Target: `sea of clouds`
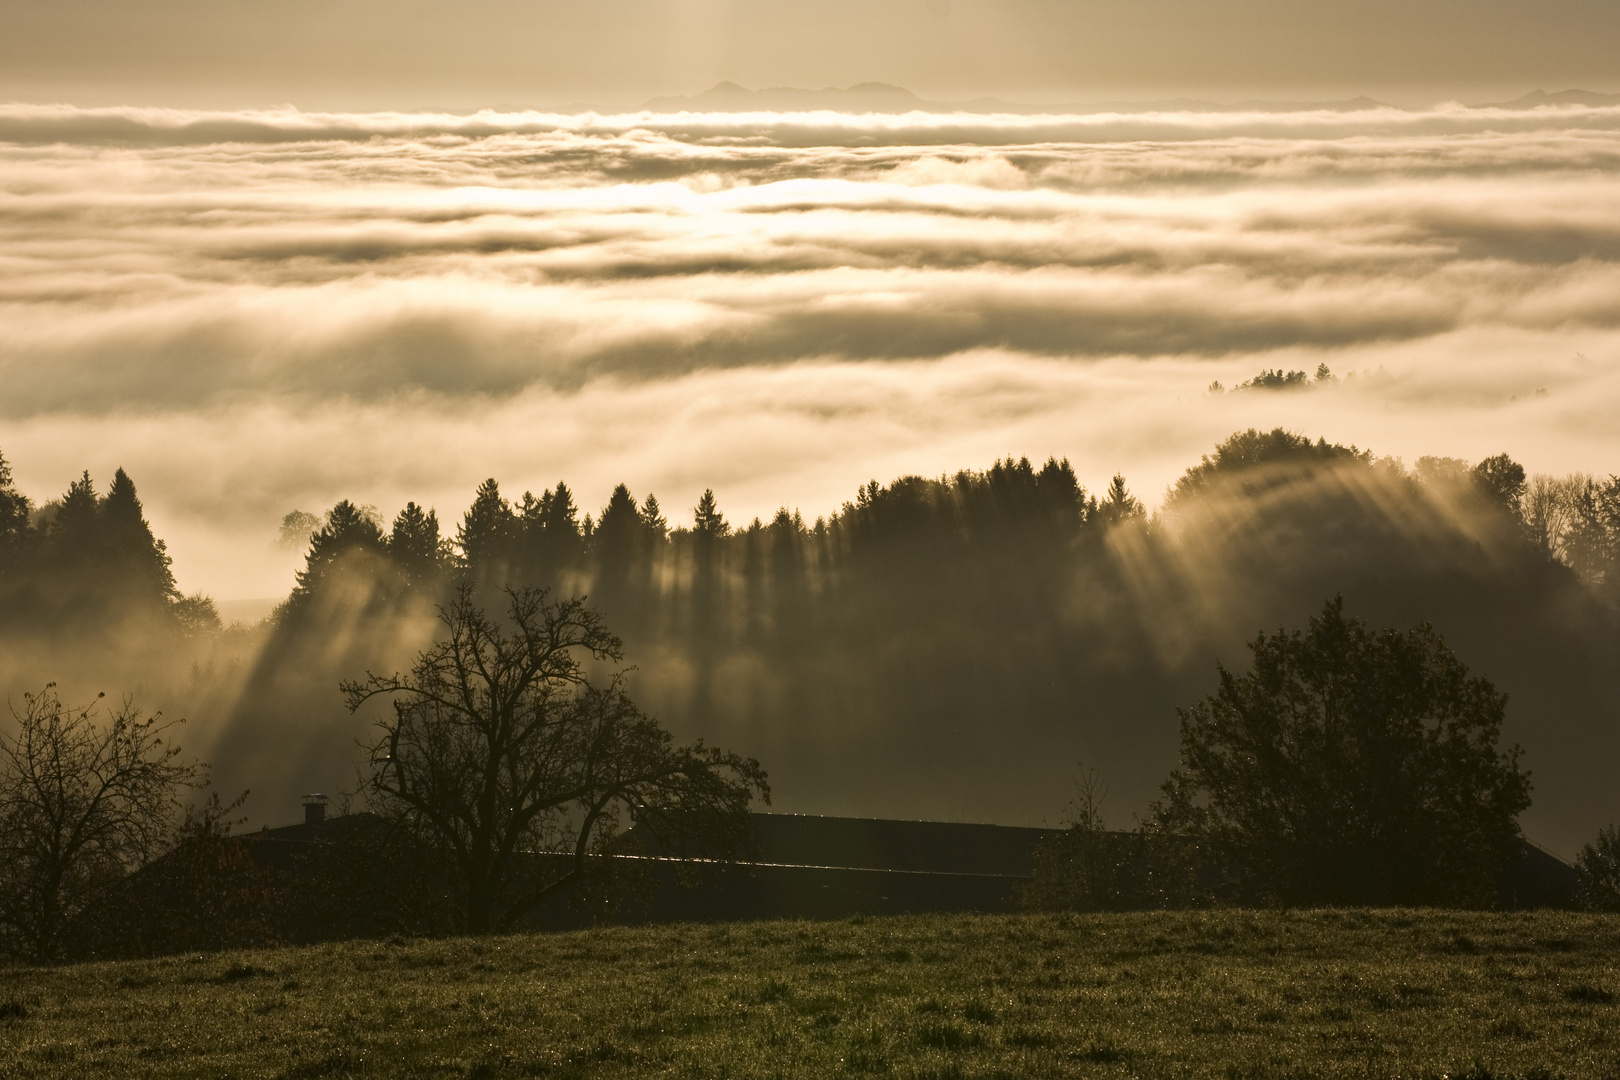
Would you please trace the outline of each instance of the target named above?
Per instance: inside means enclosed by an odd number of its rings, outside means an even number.
[[[281,515],[350,497],[389,512],[415,498],[456,519],[486,475],[514,494],[567,480],[590,509],[619,481],[657,495],[676,520],[711,486],[732,520],[797,506],[809,517],[835,509],[863,480],[986,466],[999,455],[1067,456],[1093,487],[1121,470],[1151,505],[1176,474],[1234,428],[1280,425],[1404,457],[1511,453],[1535,471],[1620,472],[1620,108],[1368,110],[1349,112],[1034,115],[653,114],[200,112],[0,105],[0,447],[26,493],[48,500],[86,468],[103,483],[119,465],[132,473],[184,586],[228,599],[284,594],[296,556],[271,547]],[[1313,371],[1324,362],[1342,379],[1299,393],[1210,393],[1272,367]]]

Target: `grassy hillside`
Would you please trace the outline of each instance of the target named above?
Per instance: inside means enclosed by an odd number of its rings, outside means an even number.
[[[833,1075],[919,1077],[1620,1076],[1620,918],[1557,913],[1485,914],[1397,911],[1320,911],[1002,917],[948,916],[798,923],[661,926],[485,940],[377,942],[0,973],[0,1077],[111,1076],[251,1077],[824,1077]]]

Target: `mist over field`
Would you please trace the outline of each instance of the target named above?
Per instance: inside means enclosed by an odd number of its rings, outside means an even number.
[[[1074,113],[340,113],[0,105],[0,446],[22,492],[45,504],[87,469],[98,484],[128,469],[181,587],[258,614],[287,595],[305,551],[274,544],[283,515],[352,499],[390,519],[409,499],[436,510],[449,538],[486,477],[511,500],[567,482],[583,513],[599,516],[615,484],[655,496],[675,528],[709,488],[736,533],[715,564],[716,615],[688,596],[698,560],[682,539],[639,562],[652,585],[620,605],[640,695],[677,729],[762,758],[786,810],[1057,823],[1073,762],[1082,758],[1115,778],[1114,821],[1142,810],[1175,757],[1174,707],[1209,691],[1216,658],[1237,665],[1260,626],[1299,625],[1334,591],[1382,626],[1432,619],[1467,662],[1515,696],[1512,727],[1538,783],[1527,831],[1566,852],[1615,814],[1614,622],[1563,567],[1526,563],[1489,512],[1384,465],[1294,479],[1286,497],[1216,492],[1156,537],[1132,528],[1030,548],[984,532],[949,483],[882,500],[861,485],[987,469],[1000,458],[1065,459],[1092,496],[1118,472],[1147,506],[1234,430],[1284,428],[1405,461],[1509,454],[1533,473],[1620,472],[1620,106]],[[431,632],[429,602],[374,592],[368,578],[321,598],[320,634],[284,623],[170,670],[137,649],[122,666],[188,709],[222,788],[254,787],[260,820],[286,820],[296,792],[347,783],[364,720],[343,715],[335,682],[371,665],[404,664]],[[787,508],[797,545],[826,517],[818,548],[748,548],[747,523]],[[1233,388],[1265,369],[1314,373],[1330,374],[1288,392]],[[924,518],[964,545],[917,552],[892,539]],[[791,566],[813,603],[784,615],[785,587],[762,568]],[[8,654],[8,687],[54,653]],[[576,567],[551,581],[596,591],[602,579]]]

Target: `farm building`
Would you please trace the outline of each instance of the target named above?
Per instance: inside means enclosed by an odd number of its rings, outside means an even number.
[[[1016,909],[1016,887],[1033,874],[1036,847],[1057,830],[984,824],[751,812],[748,817],[748,856],[734,863],[705,865],[695,874],[685,873],[677,851],[614,857],[645,879],[638,903],[619,909],[616,917],[655,921],[697,921],[784,918],[821,919],[920,912],[1004,912]],[[1568,907],[1577,881],[1571,866],[1537,846],[1526,842],[1523,859],[1501,882],[1499,904],[1505,908]],[[306,822],[258,834],[266,858],[279,846],[297,848],[339,831],[371,827],[374,820],[364,813],[324,821],[322,808],[306,804]],[[537,913],[531,923],[538,928],[576,925],[596,917],[574,908]]]

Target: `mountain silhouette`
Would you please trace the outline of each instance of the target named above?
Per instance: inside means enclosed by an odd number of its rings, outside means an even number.
[[[780,87],[752,90],[728,80],[696,95],[656,97],[645,103],[641,109],[656,112],[834,111],[845,113],[903,113],[915,111],[942,113],[1074,114],[1081,113],[1357,111],[1390,107],[1365,95],[1347,100],[1318,102],[1247,100],[1227,104],[1192,98],[1078,103],[1038,104],[1012,102],[990,97],[954,102],[927,100],[900,86],[870,81],[845,88],[808,89]]]
[[[1510,101],[1477,105],[1472,108],[1495,108],[1518,110],[1549,106],[1579,105],[1593,107],[1602,107],[1620,105],[1620,94],[1608,94],[1576,89],[1567,90],[1550,93],[1539,89]]]

